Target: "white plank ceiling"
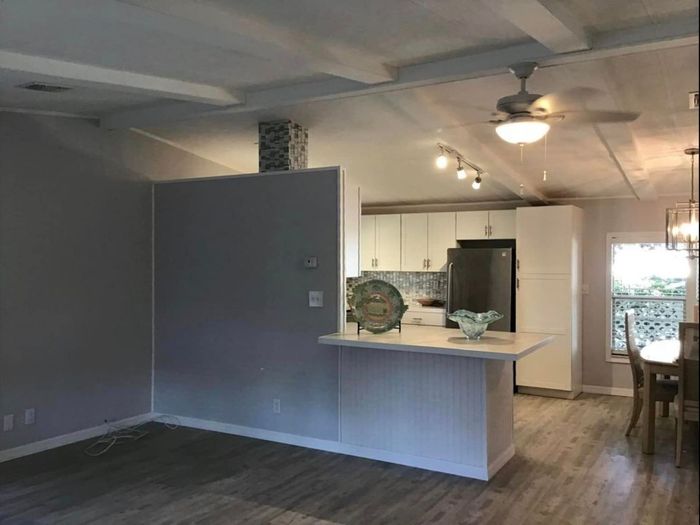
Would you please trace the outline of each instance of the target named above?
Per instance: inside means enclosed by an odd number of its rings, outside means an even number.
[[[0,3],[0,108],[15,111],[47,111],[99,118],[106,127],[137,127],[241,173],[257,170],[257,121],[289,117],[310,128],[310,161],[313,166],[341,164],[362,188],[366,204],[464,202],[521,199],[536,199],[620,197],[650,198],[687,192],[689,167],[682,150],[698,142],[698,111],[688,109],[688,92],[698,90],[698,3],[694,0],[299,0],[295,1],[215,0],[5,0]],[[525,58],[536,58],[543,66],[530,81],[530,90],[541,94],[576,86],[595,87],[607,94],[585,102],[593,108],[639,111],[642,116],[633,123],[597,126],[556,124],[544,142],[521,149],[498,140],[488,121],[499,97],[517,92],[518,85],[505,66]],[[451,172],[435,170],[433,162],[438,141],[447,142],[489,172],[478,193]],[[73,88],[63,93],[36,93],[16,87],[29,82],[54,83]]]

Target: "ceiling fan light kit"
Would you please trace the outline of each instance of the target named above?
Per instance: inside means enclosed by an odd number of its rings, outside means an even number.
[[[698,257],[700,249],[700,214],[699,205],[695,198],[694,171],[695,156],[699,153],[698,148],[688,148],[683,152],[691,157],[691,180],[690,197],[688,201],[678,202],[675,207],[666,209],[666,246],[668,250],[686,251],[690,259]]]
[[[539,141],[547,134],[550,129],[550,125],[543,121],[530,116],[515,116],[500,124],[496,128],[496,132],[501,139],[512,144],[530,144]]]

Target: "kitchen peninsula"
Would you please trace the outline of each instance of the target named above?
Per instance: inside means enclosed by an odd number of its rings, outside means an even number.
[[[490,479],[515,453],[513,441],[513,363],[550,343],[554,336],[543,334],[487,331],[479,341],[467,341],[459,330],[424,326],[403,326],[402,330],[378,334],[357,331],[355,323],[350,323],[344,332],[321,336],[318,343],[337,347],[340,355],[340,439],[344,453],[484,480]]]

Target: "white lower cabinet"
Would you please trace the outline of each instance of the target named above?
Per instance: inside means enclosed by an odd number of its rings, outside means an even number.
[[[569,391],[573,390],[573,379],[574,375],[571,346],[571,312],[572,308],[571,281],[568,276],[560,277],[541,276],[533,277],[518,277],[516,324],[518,332],[543,333],[556,336],[554,342],[517,362],[516,378],[519,386],[554,390]]]
[[[407,325],[418,325],[441,326],[445,326],[446,315],[445,310],[422,308],[418,307],[416,308],[410,308],[405,312],[401,322]]]

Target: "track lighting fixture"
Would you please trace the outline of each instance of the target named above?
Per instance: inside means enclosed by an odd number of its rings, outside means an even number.
[[[458,166],[456,174],[458,179],[462,180],[467,178],[467,174],[464,168],[461,163],[461,159],[459,157],[458,160]]]
[[[440,169],[445,169],[449,163],[449,155],[455,158],[457,162],[457,166],[456,175],[459,180],[464,180],[468,177],[466,169],[474,170],[476,173],[476,178],[472,185],[473,189],[479,189],[482,180],[480,175],[485,172],[482,168],[469,161],[457,150],[443,143],[438,143],[439,154],[435,161],[436,166]]]
[[[440,153],[438,157],[436,159],[436,166],[440,169],[444,169],[447,167],[448,163],[448,159],[442,146],[438,146],[440,147]]]
[[[480,187],[482,180],[481,175],[478,171],[476,177],[474,180],[472,184],[472,188],[477,191]]]

